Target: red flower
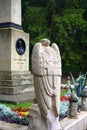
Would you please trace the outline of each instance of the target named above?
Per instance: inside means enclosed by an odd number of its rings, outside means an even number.
[[[70,99],[70,97],[68,96],[63,96],[59,99],[62,101],[66,101]]]
[[[11,109],[16,112],[19,117],[20,115],[20,117],[29,115],[29,108],[25,108],[20,107],[16,108]]]

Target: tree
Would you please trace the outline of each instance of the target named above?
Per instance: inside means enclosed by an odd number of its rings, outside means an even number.
[[[67,0],[69,1],[65,0],[37,0],[37,2],[34,0],[26,0],[24,1],[23,2],[23,27],[26,32],[30,33],[30,48],[31,46],[30,54],[32,51],[33,46],[36,42],[40,41],[40,39],[45,37],[50,39],[52,42],[56,42],[59,46],[62,58],[62,60],[63,66],[67,65],[76,66],[84,71],[87,71],[87,65],[86,60],[87,54],[86,50],[87,46],[87,22],[84,16],[86,16],[86,9],[84,9],[86,6],[86,0]],[[84,3],[83,5],[81,4]]]

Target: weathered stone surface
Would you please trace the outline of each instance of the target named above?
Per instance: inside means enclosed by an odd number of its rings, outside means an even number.
[[[87,112],[82,111],[78,114],[78,118],[76,119],[74,119],[66,118],[61,121],[60,122],[61,126],[63,130],[86,130],[87,128]]]
[[[15,80],[19,79],[17,80],[22,79],[31,79],[31,75],[30,77],[31,73],[30,71],[0,71],[0,80]]]
[[[73,91],[75,90],[73,90],[70,97],[70,101],[69,112],[69,118],[77,118],[77,114],[78,102],[78,98],[75,92]]]
[[[84,87],[82,94],[82,102],[81,107],[83,111],[87,111],[87,88],[85,89]]]
[[[57,123],[55,119],[54,118],[53,123],[55,125],[50,124],[51,126],[52,127],[48,127],[47,120],[47,119],[42,116],[40,110],[38,106],[38,104],[33,104],[31,108],[30,109],[29,123],[28,129],[26,130],[46,130],[50,129],[51,130],[53,127],[54,129],[55,130],[57,126],[58,129],[56,130],[61,130],[60,125],[59,126],[58,121]],[[53,118],[52,117],[52,119],[53,119]]]
[[[61,59],[59,50],[58,46],[54,43],[50,46],[50,41],[47,39],[42,39],[41,42],[36,43],[33,49],[32,56],[32,69],[34,76],[34,85],[35,89],[36,99],[37,100],[41,115],[37,111],[35,115],[36,115],[35,119],[37,120],[33,121],[33,125],[32,130],[61,130],[61,128],[58,119],[59,113],[60,99],[60,95],[61,77]]]
[[[22,94],[26,93],[27,92],[29,93],[31,90],[33,86],[33,78],[29,71],[29,34],[25,33],[22,29],[21,24],[21,0],[0,0],[0,94],[1,92],[0,96],[3,97],[6,93],[9,97],[12,93],[13,98],[14,96],[13,101],[17,94],[19,95],[21,94],[21,101],[24,100],[26,96],[22,100]],[[6,97],[3,98],[0,98],[1,101],[2,99],[7,101]],[[27,97],[27,99],[28,101],[29,97]],[[19,96],[16,97],[19,98]],[[21,53],[18,53],[19,52]]]
[[[4,101],[17,102],[28,100],[34,99],[35,97],[33,83],[33,75],[28,71],[21,71],[23,72],[17,71],[6,71],[2,72],[1,70],[0,75],[0,101]]]
[[[0,93],[3,94],[17,94],[21,93],[30,92],[31,91],[33,87],[32,88],[33,84],[29,84],[31,85],[23,85],[25,86],[21,85],[23,86],[11,87],[0,87]]]
[[[6,87],[10,86],[8,87],[15,86],[15,87],[18,86],[24,85],[33,84],[33,79],[31,74],[31,79],[22,79],[8,80],[1,80],[0,82],[0,86],[4,86],[2,87],[6,86],[4,87],[8,86]]]
[[[12,22],[17,24],[21,25],[21,0],[0,0],[0,23]]]
[[[14,94],[9,95],[11,94],[0,94],[0,101],[4,101],[16,103],[22,102],[27,100],[31,100],[30,101],[34,99],[35,97],[34,88],[32,88],[32,90],[28,92],[17,94],[14,95]]]
[[[33,86],[33,75],[30,74],[30,72],[22,72],[18,71],[20,72],[0,72],[0,78],[1,76],[0,83],[0,93],[3,94],[15,94],[27,92],[30,92]],[[9,77],[9,79],[6,79],[6,77]],[[20,78],[17,78],[18,77]],[[4,80],[1,80],[2,79]]]
[[[28,71],[29,69],[29,35],[26,33],[22,31],[15,29],[0,29],[0,71]],[[25,53],[21,56],[17,53],[16,48],[16,43],[19,38],[21,38],[25,41],[26,49]]]

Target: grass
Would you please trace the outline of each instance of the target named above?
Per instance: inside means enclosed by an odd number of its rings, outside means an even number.
[[[6,102],[0,102],[0,104],[3,104],[12,109],[13,108],[19,108],[17,107],[27,108],[28,107],[29,108],[32,104],[32,102],[28,101],[24,101],[26,102],[22,102],[18,104],[17,104]],[[67,92],[66,90],[62,90],[61,93],[60,97],[61,95],[61,97],[65,95]]]
[[[67,95],[67,91],[66,90],[62,90],[60,96],[61,97],[65,95],[66,93]]]
[[[30,107],[32,104],[31,102],[27,101],[23,102],[22,102],[18,104],[16,104],[5,102],[0,102],[2,104],[7,105],[5,106],[12,108],[10,109],[15,108],[21,107],[24,108]]]

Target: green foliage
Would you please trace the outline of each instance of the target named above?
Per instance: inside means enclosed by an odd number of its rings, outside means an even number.
[[[31,44],[32,42],[32,45],[36,43],[34,42],[37,42],[41,38],[45,37],[46,34],[45,29],[46,31],[46,26],[44,25],[48,24],[46,22],[46,10],[43,8],[39,8],[41,7],[37,8],[39,7],[28,7],[26,11],[25,10],[24,20],[24,24],[23,24],[25,31],[30,33],[30,38],[32,39]]]
[[[67,74],[71,71],[72,72],[76,74],[79,73],[80,69],[81,71],[81,67],[77,65],[70,64],[66,64],[62,66],[63,72]]]
[[[78,0],[66,0],[65,5],[66,10],[67,8],[72,9],[70,8],[74,9],[72,8],[78,8],[79,7],[78,2]]]
[[[61,93],[60,97],[61,97],[67,94],[67,91],[65,90],[66,91],[62,90],[61,89]]]
[[[2,103],[8,107],[12,108],[10,109],[15,108],[22,107],[23,108],[30,107],[32,103],[28,101],[24,101],[26,102],[22,102],[18,104],[9,103],[5,102],[1,102],[2,105]]]
[[[85,72],[86,70],[87,72],[87,64],[86,60],[87,54],[86,47],[87,49],[87,30],[86,11],[87,1],[85,0],[61,0],[47,0],[49,1],[43,0],[36,0],[38,1],[30,0],[27,0],[23,1],[23,26],[24,30],[30,34],[30,54],[32,51],[33,46],[36,42],[40,41],[41,38],[49,38],[52,42],[56,42],[59,46],[62,58],[62,62],[63,66],[71,65],[72,67],[75,66],[80,66],[80,70]]]

